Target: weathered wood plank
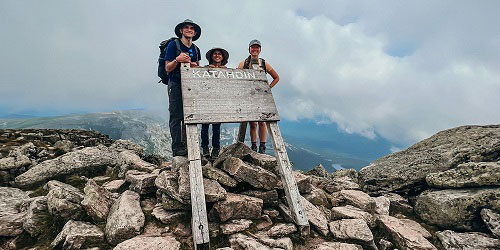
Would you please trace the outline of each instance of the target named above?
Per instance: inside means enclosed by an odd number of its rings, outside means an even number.
[[[238,141],[240,142],[244,142],[245,140],[247,126],[248,122],[241,122],[240,125],[238,135]]]
[[[209,243],[209,233],[205,199],[202,173],[200,152],[199,147],[198,130],[197,125],[187,124],[186,127],[187,140],[189,165],[190,182],[192,210],[192,229],[194,242],[197,248],[205,248]]]
[[[277,121],[280,119],[265,73],[260,71],[245,69],[230,69],[196,68],[183,67],[181,71],[184,118],[185,123],[189,124],[210,123],[228,123],[250,121]]]
[[[301,202],[300,196],[296,182],[292,172],[291,165],[288,157],[283,139],[279,128],[276,122],[269,122],[267,123],[272,140],[275,153],[277,158],[278,168],[279,173],[280,173],[287,200],[291,213],[300,229],[301,234],[305,235],[309,234],[309,224]]]

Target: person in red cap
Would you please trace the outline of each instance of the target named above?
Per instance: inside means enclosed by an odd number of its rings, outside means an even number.
[[[183,131],[183,109],[180,74],[180,63],[190,63],[191,67],[198,67],[201,59],[200,53],[200,49],[192,42],[198,40],[201,35],[201,27],[189,19],[184,20],[186,21],[180,23],[175,27],[174,31],[178,38],[170,42],[166,49],[165,58],[165,69],[168,73],[168,84],[169,106],[169,126],[172,139],[172,152],[173,156],[187,156],[187,151],[185,143],[183,141],[183,136],[185,139],[185,131]]]
[[[279,76],[272,66],[263,59],[258,57],[261,51],[261,45],[260,41],[256,40],[252,40],[249,44],[249,51],[250,55],[243,61],[239,63],[238,69],[249,69],[264,70],[265,72],[270,74],[273,79],[270,84],[270,88],[274,87],[280,80]],[[265,153],[266,149],[267,131],[266,122],[250,122],[250,128],[251,146],[252,150],[257,151],[257,125],[258,127],[260,143],[258,150],[259,153]]]

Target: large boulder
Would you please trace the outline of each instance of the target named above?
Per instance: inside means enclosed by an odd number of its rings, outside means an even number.
[[[112,206],[108,216],[105,231],[107,240],[110,244],[115,245],[123,241],[131,238],[140,234],[142,228],[145,222],[145,217],[140,205],[140,195],[134,192],[127,190],[120,197]]]
[[[214,205],[213,209],[217,214],[221,222],[224,222],[230,219],[251,219],[260,218],[262,210],[263,203],[262,199],[260,199],[248,196],[230,193],[227,193],[226,199],[218,202]]]
[[[369,228],[374,228],[376,225],[376,221],[375,217],[371,214],[360,209],[359,208],[348,205],[347,206],[337,207],[333,207],[331,210],[331,219],[333,220],[346,219],[362,219],[371,227]]]
[[[409,189],[422,188],[425,184],[425,179],[427,175],[448,170],[466,162],[497,161],[500,159],[500,125],[491,125],[489,126],[464,126],[439,132],[431,137],[417,143],[405,150],[388,155],[375,161],[371,164],[360,171],[359,175],[359,179],[364,190],[372,192],[391,192],[396,190],[405,191]]]
[[[345,240],[351,240],[363,242],[364,244],[374,246],[374,241],[373,243],[374,238],[372,233],[370,229],[365,221],[361,219],[344,219],[331,222],[329,224],[330,231],[336,239]]]
[[[150,237],[138,236],[131,239],[124,241],[116,246],[113,250],[147,250],[151,249],[160,250],[175,250],[180,249],[181,245],[175,238],[171,236],[157,237]]]
[[[479,229],[483,226],[479,217],[480,210],[484,207],[489,207],[496,210],[500,210],[500,188],[495,187],[489,188],[450,189],[436,191],[430,190],[426,191],[418,196],[415,207],[415,211],[420,218],[427,223],[437,225],[443,228],[461,230],[472,230]]]
[[[455,168],[441,172],[427,175],[426,180],[430,186],[440,188],[453,188],[468,187],[491,186],[495,185],[500,187],[500,161],[498,162],[478,162],[480,163],[473,162],[461,164]]]
[[[20,211],[20,206],[24,200],[29,198],[28,194],[20,189],[7,187],[0,187],[0,236],[15,236],[21,234],[23,231],[23,223],[25,212]]]
[[[94,173],[99,171],[103,171],[109,166],[116,166],[116,152],[104,146],[98,146],[96,147],[89,147],[68,153],[54,159],[44,161],[15,178],[16,185],[25,188],[37,185],[52,179],[58,179],[70,175],[80,173]]]
[[[52,217],[49,213],[47,205],[47,196],[39,196],[41,197],[36,197],[30,200],[26,211],[26,215],[24,220],[23,225],[24,230],[28,232],[33,237],[37,236],[43,232],[48,229],[52,222],[50,218]]]
[[[392,216],[382,215],[378,219],[379,227],[383,229],[393,239],[397,247],[401,249],[408,249],[431,250],[437,250],[437,248],[433,245],[420,233],[416,231],[411,228],[406,224],[400,220]]]
[[[105,221],[108,215],[110,207],[112,206],[114,200],[111,197],[111,193],[106,189],[96,184],[94,180],[89,180],[84,188],[84,194],[85,192],[84,198],[81,204],[84,208],[89,216],[91,216],[93,220],[98,222]]]
[[[271,248],[261,243],[255,239],[240,233],[236,233],[238,234],[234,234],[229,237],[229,241],[231,245],[231,248],[235,250],[241,250],[245,249],[252,250],[271,250]]]
[[[84,213],[82,206],[80,204],[84,198],[83,194],[76,188],[70,185],[61,182],[55,181],[51,181],[46,184],[46,188],[50,190],[47,194],[47,205],[49,213],[54,216],[68,220],[70,219],[73,220],[79,219]]]
[[[153,193],[156,191],[155,181],[158,175],[158,171],[154,171],[150,173],[136,170],[130,170],[126,172],[125,176],[125,180],[130,183],[129,189],[136,192],[140,194],[144,194]]]
[[[202,172],[204,177],[214,180],[225,186],[231,187],[235,187],[238,183],[235,179],[230,176],[223,171],[214,167],[210,164],[206,164],[206,165],[202,167]]]
[[[490,209],[482,209],[480,214],[483,221],[487,227],[492,233],[495,237],[500,238],[500,214]]]
[[[324,242],[318,245],[313,248],[315,250],[363,250],[363,248],[361,245],[344,243],[338,242]]]
[[[121,167],[120,168],[119,176],[124,176],[125,173],[129,170],[136,170],[144,172],[150,173],[156,168],[155,165],[154,165],[143,160],[137,154],[132,151],[126,150],[124,150],[118,154],[117,160],[117,164]]]
[[[500,249],[500,240],[498,239],[492,238],[487,235],[483,233],[472,232],[460,233],[449,230],[444,230],[446,231],[437,232],[436,235],[445,250],[471,249],[478,250],[495,250]]]
[[[77,221],[69,220],[65,225],[62,230],[53,241],[51,244],[51,247],[57,249],[83,249],[93,247],[97,247],[104,244],[104,234],[100,228],[96,226],[86,222]]]
[[[370,212],[374,211],[376,206],[375,200],[367,194],[361,191],[357,190],[344,190],[332,193],[331,196],[332,206],[338,206],[351,205],[359,208],[365,211]]]
[[[302,205],[303,205],[304,211],[308,219],[310,224],[316,229],[325,237],[328,233],[328,221],[324,214],[315,206],[306,199],[304,197],[300,196]]]
[[[243,162],[240,158],[230,157],[224,161],[223,165],[223,169],[231,175],[238,180],[246,182],[253,186],[253,187],[267,190],[271,190],[277,187],[278,181],[279,181],[276,175],[269,171],[261,167],[248,163]]]
[[[221,168],[221,165],[227,158],[231,157],[242,158],[249,154],[253,153],[253,151],[245,144],[241,142],[237,142],[229,146],[222,151],[214,162],[213,165],[214,167]]]

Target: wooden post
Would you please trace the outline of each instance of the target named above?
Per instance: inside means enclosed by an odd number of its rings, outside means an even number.
[[[248,122],[241,122],[240,125],[238,135],[238,142],[243,142],[244,144],[245,139],[247,126]]]
[[[201,161],[199,146],[198,131],[196,124],[187,124],[186,127],[189,165],[190,183],[191,196],[192,214],[192,228],[193,238],[195,245],[195,249],[208,249],[209,241],[209,233],[207,216],[205,199],[203,181]]]
[[[300,234],[304,236],[308,235],[310,230],[308,220],[303,208],[301,201],[300,196],[296,182],[292,172],[291,164],[288,157],[283,139],[279,128],[276,121],[267,123],[272,140],[276,158],[277,158],[278,171],[279,171],[285,192],[287,200],[292,216],[299,227]]]

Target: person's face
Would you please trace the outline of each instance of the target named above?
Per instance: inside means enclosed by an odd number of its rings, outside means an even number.
[[[252,45],[252,47],[251,45],[249,49],[250,55],[251,55],[255,57],[259,55],[261,50],[261,47],[258,45]]]
[[[181,34],[187,38],[193,38],[196,34],[196,32],[194,26],[190,24],[185,24],[181,29]]]
[[[216,63],[221,63],[223,59],[223,55],[220,50],[215,50],[212,55],[213,62]]]

